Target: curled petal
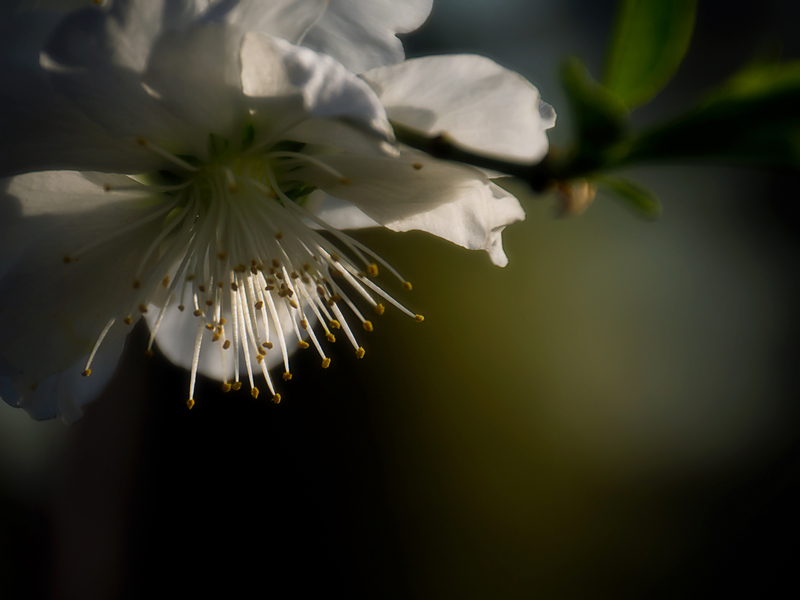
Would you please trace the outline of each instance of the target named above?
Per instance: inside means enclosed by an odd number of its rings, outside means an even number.
[[[399,158],[340,155],[325,156],[325,162],[345,175],[345,180],[335,179],[321,172],[308,174],[323,190],[332,196],[351,203],[372,220],[394,231],[423,230],[470,249],[485,249],[495,264],[503,266],[508,262],[502,248],[501,239],[502,230],[511,223],[524,219],[524,212],[516,199],[488,179],[479,170],[433,159],[425,154],[405,149]],[[353,211],[347,211],[336,216],[337,224],[346,228],[361,226],[365,221]],[[330,215],[330,210],[323,205],[322,218]],[[352,219],[353,225],[347,225],[347,219]]]
[[[433,0],[274,0],[268,3],[261,0],[241,0],[227,17],[232,22],[251,31],[259,31],[283,38],[294,44],[302,44],[314,50],[331,56],[350,70],[359,73],[375,67],[402,61],[404,57],[402,44],[395,34],[410,32],[420,26],[429,15]]]
[[[522,76],[499,65],[490,59],[473,55],[453,55],[420,58],[366,72],[363,77],[377,92],[392,121],[431,135],[446,134],[465,147],[480,152],[494,155],[501,159],[524,162],[539,161],[548,151],[548,141],[545,130],[555,125],[555,114],[551,107],[540,100],[538,90]]]

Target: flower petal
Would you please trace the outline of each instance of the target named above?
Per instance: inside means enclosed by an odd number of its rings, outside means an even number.
[[[60,417],[67,423],[72,423],[82,416],[82,406],[92,401],[101,393],[113,376],[124,348],[125,336],[118,336],[112,339],[107,340],[95,356],[93,362],[93,375],[87,378],[82,375],[89,355],[82,357],[69,368],[53,375],[33,387],[23,379],[15,381],[10,373],[0,366],[0,397],[13,407],[21,407],[34,419],[41,420]]]
[[[429,14],[432,6],[432,0],[276,0],[266,3],[261,0],[242,0],[230,14],[229,20],[252,31],[259,31],[283,38],[295,44],[302,44],[314,50],[331,56],[350,70],[359,73],[375,67],[402,61],[404,57],[403,46],[395,34],[413,31],[423,23]]]
[[[377,92],[393,122],[433,135],[447,134],[464,147],[507,160],[533,162],[542,159],[549,149],[545,130],[554,125],[555,117],[552,107],[540,101],[538,90],[522,76],[499,65],[490,59],[473,55],[453,55],[420,58],[366,72],[363,76]]]
[[[369,86],[330,57],[267,35],[249,32],[245,35],[241,50],[242,72],[242,87],[245,95],[255,100],[264,99],[270,103],[258,111],[265,118],[277,120],[275,116],[271,117],[269,109],[277,99],[302,98],[302,107],[306,114],[319,118],[345,120],[386,139],[392,139],[392,132],[381,102]],[[284,124],[293,120],[283,113],[279,120]],[[298,114],[296,119],[303,119],[304,115]]]
[[[502,249],[501,234],[506,225],[524,219],[524,212],[516,199],[485,177],[476,169],[433,159],[425,154],[411,150],[404,150],[399,158],[349,155],[332,155],[324,157],[326,163],[344,174],[344,180],[310,169],[307,177],[330,195],[350,202],[372,219],[394,231],[423,230],[470,249],[485,249],[495,264],[505,266],[507,259]]]
[[[112,139],[104,130],[71,105],[69,101],[53,89],[39,63],[39,50],[55,25],[59,14],[37,11],[8,15],[0,27],[0,104],[3,108],[0,118],[0,177],[36,170],[65,169],[108,169],[121,168],[141,172],[157,168],[159,162],[154,155],[146,153],[137,145]]]
[[[44,49],[41,61],[54,88],[69,99],[87,117],[116,137],[146,137],[178,153],[197,153],[206,149],[207,131],[201,132],[170,112],[142,87],[142,78],[155,42],[162,34],[169,35],[174,25],[183,23],[173,15],[184,13],[179,9],[188,3],[162,0],[146,1],[115,1],[110,10],[91,8],[68,14],[53,32]]]
[[[3,335],[0,339],[0,361],[17,388],[37,386],[52,375],[72,368],[78,359],[88,354],[111,318],[116,317],[133,296],[132,281],[137,266],[161,224],[155,219],[141,224],[141,219],[151,215],[164,203],[139,192],[110,191],[75,172],[46,172],[19,176],[4,182],[5,191],[0,196],[0,300],[0,317],[3,323]],[[127,335],[129,329],[119,321],[108,331],[104,344]],[[82,255],[74,255],[81,247],[88,247]],[[93,251],[86,244],[101,242]],[[65,256],[75,256],[67,265]]]

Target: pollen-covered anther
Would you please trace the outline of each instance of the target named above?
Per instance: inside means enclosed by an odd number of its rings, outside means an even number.
[[[283,232],[281,231],[277,231],[274,236],[276,240],[279,240],[283,238]]]
[[[289,372],[285,372],[282,376],[283,380],[286,381],[290,381],[292,378],[292,374]]]
[[[232,384],[232,388],[234,391],[238,391],[242,387],[242,383],[239,381],[237,381]]]
[[[224,326],[226,323],[227,322],[225,318],[223,317],[222,316],[219,320],[219,324],[220,326]]]
[[[141,281],[137,279],[135,279],[132,283],[133,290],[134,289],[139,289],[141,285]]]
[[[302,340],[301,340],[299,341],[298,342],[298,347],[301,349],[305,349],[309,348],[309,344],[306,342]]]
[[[224,393],[227,393],[231,391],[232,387],[229,383],[225,382],[226,383],[223,383],[221,387],[221,391]]]
[[[415,170],[419,170],[423,169],[423,164],[418,162],[416,162],[412,164],[412,165]]]
[[[281,400],[281,398],[280,394],[275,394],[271,399],[274,404],[280,404]]]
[[[351,183],[352,183],[350,179],[344,177],[340,177],[337,182],[341,185],[345,185],[346,186],[351,185]]]
[[[423,315],[417,314],[415,316],[415,321],[418,322],[422,322],[426,319],[425,318]]]
[[[195,400],[193,398],[189,398],[186,402],[186,405],[189,410],[191,410],[195,404]]]
[[[263,346],[256,349],[259,356],[266,356],[267,352],[267,351]]]
[[[273,268],[277,269],[280,268],[281,264],[277,259],[272,259],[271,263],[273,267]]]
[[[141,303],[137,307],[139,311],[144,314],[144,313],[148,312],[148,308],[145,304]]]
[[[194,312],[193,310],[193,316],[198,317],[202,316],[202,311],[198,309],[197,308]]]
[[[273,343],[271,342],[263,342],[262,345],[264,348],[268,349],[268,350],[273,348]]]
[[[411,283],[412,282],[406,281],[402,284],[403,289],[406,291],[410,291],[414,288],[413,287]]]
[[[221,339],[221,335],[217,333],[214,333],[212,337],[212,342],[216,342],[220,340]]]
[[[68,264],[72,262],[73,262],[74,259],[70,256],[69,255],[65,255],[63,258],[63,260],[64,264]]]
[[[236,291],[238,291],[238,284],[235,282],[231,282],[231,290],[235,292]]]
[[[130,316],[123,318],[123,322],[127,325],[131,325],[133,321],[131,317]]]
[[[379,275],[379,271],[378,266],[374,263],[373,263],[368,266],[367,271],[367,272],[370,277],[376,277]]]
[[[143,353],[144,357],[148,358],[152,358],[154,355],[153,351],[148,349]]]
[[[198,286],[198,290],[202,293],[204,293],[206,292],[206,288],[204,284],[203,286],[202,284]]]
[[[290,306],[295,309],[298,309],[299,307],[298,303],[295,300],[291,299],[289,301]]]
[[[259,365],[263,363],[264,357],[263,355],[259,354],[256,355],[256,360]]]
[[[323,358],[321,366],[324,369],[330,368],[329,367],[331,363],[331,359],[326,357],[327,358]]]
[[[339,321],[334,319],[330,321],[330,324],[331,328],[336,329],[341,329],[341,325]]]
[[[365,351],[363,347],[359,347],[356,351],[356,356],[358,359],[362,359],[365,355]]]
[[[213,300],[209,299],[208,298],[205,302],[205,304],[209,307],[213,306],[214,302]]]
[[[217,257],[220,261],[224,261],[227,260],[228,256],[226,252],[222,251],[221,251],[217,253]]]
[[[374,329],[373,325],[371,321],[367,320],[362,323],[364,330],[368,332],[372,332]]]
[[[92,371],[92,370],[87,368],[82,372],[82,376],[87,377],[91,375]]]
[[[331,333],[327,333],[326,336],[327,340],[331,343],[335,343],[336,341],[336,337]]]
[[[182,304],[181,304],[177,306],[177,307],[180,312],[184,312],[185,310],[185,306]]]
[[[374,309],[374,313],[379,316],[384,314],[385,310],[385,306],[384,305],[380,303],[376,305]]]
[[[169,276],[165,276],[165,277],[162,281],[162,285],[165,289],[166,288],[169,286],[170,278]]]
[[[230,340],[226,340],[223,344],[223,346],[222,346],[224,350],[228,350],[231,346],[231,342]]]
[[[301,327],[305,330],[307,330],[309,326],[307,319],[303,318],[300,322]]]
[[[252,389],[251,387],[251,396],[255,399],[257,399],[259,395],[259,390],[257,387],[253,387]]]
[[[243,273],[247,271],[248,267],[244,264],[240,264],[235,267],[234,268],[233,270],[238,273]]]
[[[206,329],[210,331],[213,331],[214,329],[214,325],[209,323],[208,322],[205,326]]]

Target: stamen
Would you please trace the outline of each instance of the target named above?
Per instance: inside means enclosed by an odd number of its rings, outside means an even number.
[[[199,169],[193,166],[187,162],[143,137],[137,137],[136,141],[139,145],[152,151],[182,168],[188,171],[197,172]]]
[[[86,364],[85,369],[82,373],[82,375],[87,377],[92,373],[90,366],[99,348],[111,327],[112,327],[116,319],[112,318],[108,322],[103,329],[93,347]]]

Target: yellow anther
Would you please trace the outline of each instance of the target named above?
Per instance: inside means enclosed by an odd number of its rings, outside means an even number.
[[[63,258],[63,260],[64,264],[68,264],[72,262],[73,260],[74,259],[70,256],[66,255]]]
[[[123,322],[127,325],[131,325],[132,323],[132,319],[130,316],[123,318]]]
[[[299,307],[298,303],[295,301],[290,299],[289,302],[290,306],[295,309],[298,309]]]
[[[325,289],[321,286],[318,285],[316,289],[318,295],[324,298],[325,294]]]
[[[232,387],[229,383],[225,382],[226,383],[223,383],[221,387],[221,391],[224,393],[230,392],[232,388]]]
[[[340,257],[335,253],[331,253],[330,256],[331,260],[335,262],[336,262],[340,261]]]
[[[206,288],[204,284],[203,286],[202,284],[198,286],[198,290],[202,293],[204,293],[206,292]]]
[[[363,322],[363,326],[364,330],[368,332],[372,332],[374,330],[372,322],[368,320]]]
[[[263,356],[264,356],[267,354],[267,350],[262,347],[258,347],[257,350],[258,355]]]
[[[182,303],[181,305],[177,305],[179,306],[177,307],[180,312],[184,312],[185,308],[185,307]]]
[[[356,351],[356,356],[358,359],[362,359],[365,355],[365,350],[362,348],[364,347],[359,347]]]
[[[226,252],[222,251],[221,251],[217,253],[217,256],[220,261],[224,261],[227,260],[228,256]]]
[[[140,280],[136,279],[132,282],[132,285],[133,289],[139,289],[141,285],[141,284]]]
[[[201,310],[199,309],[195,309],[197,310],[193,311],[193,315],[196,317],[200,317],[203,314]]]
[[[171,277],[167,276],[162,280],[162,286],[166,288],[169,286],[170,278]]]
[[[379,303],[375,306],[374,310],[375,314],[379,316],[384,314],[385,310],[385,306]]]
[[[301,326],[304,330],[307,330],[309,325],[307,319],[303,318],[300,322]]]
[[[82,372],[82,376],[87,377],[91,375],[92,371],[91,369],[86,369]]]
[[[195,404],[195,403],[194,399],[190,398],[186,401],[186,405],[189,410],[191,410]]]
[[[283,238],[283,232],[281,231],[279,231],[275,233],[275,239],[279,240]]]
[[[214,329],[214,328],[213,324],[209,324],[211,323],[205,325],[206,329],[210,330],[208,331],[213,331]]]
[[[153,351],[148,349],[144,353],[144,357],[148,358],[152,358],[154,354]]]
[[[292,279],[297,279],[301,276],[295,271],[293,271],[290,275]]]
[[[303,269],[306,271],[310,271],[311,269],[311,265],[308,263],[304,263],[303,265]]]
[[[226,350],[230,348],[231,346],[231,342],[230,340],[226,340],[223,344],[223,349]]]
[[[323,369],[327,369],[330,365],[331,363],[331,359],[326,357],[322,361],[322,365],[321,365]]]
[[[327,333],[326,336],[327,340],[332,343],[335,343],[336,339],[334,335],[331,333]]]
[[[418,162],[416,162],[412,165],[415,170],[420,170],[423,168],[423,164]]]
[[[418,322],[423,322],[425,319],[423,315],[418,314],[416,315],[415,316],[415,320]]]
[[[280,268],[280,262],[276,259],[272,259],[271,263],[273,267],[273,268],[277,269]]]
[[[272,398],[272,402],[275,404],[279,404],[281,402],[281,398],[280,394],[275,394]]]
[[[402,284],[403,289],[407,291],[411,291],[413,288],[412,284],[409,282],[407,281]]]
[[[302,340],[301,340],[299,341],[298,342],[298,347],[301,349],[305,349],[309,348],[309,344],[306,342]]]
[[[251,396],[255,399],[257,399],[259,395],[259,390],[257,387],[253,387],[251,390]]]
[[[205,304],[209,307],[213,306],[214,302],[213,300],[209,299],[208,298],[205,302]]]
[[[231,282],[231,290],[234,291],[238,291],[238,284],[235,282]]]
[[[221,317],[219,321],[220,326],[221,325],[225,325],[226,323],[226,319],[223,317]]]
[[[146,313],[148,310],[147,306],[144,304],[142,303],[138,305],[138,310],[142,313]]]
[[[263,301],[260,301],[260,300],[254,304],[255,308],[255,309],[260,310],[262,309],[264,305]]]
[[[285,372],[282,377],[284,381],[290,381],[292,378],[292,374],[289,372]]]
[[[270,285],[272,284],[265,286],[265,291],[272,291],[275,289],[274,285]]]
[[[223,289],[224,285],[222,281],[218,281],[217,284],[216,284],[219,289]]]
[[[256,359],[259,365],[263,363],[264,358],[263,355],[259,354],[257,354]]]
[[[232,384],[232,389],[235,391],[239,391],[237,390],[241,389],[242,383],[239,381],[237,381]]]
[[[212,336],[212,342],[216,342],[220,340],[221,338],[220,334],[216,333]]]
[[[266,342],[262,343],[262,345],[264,348],[271,349],[273,348],[273,343],[271,342]]]
[[[335,320],[331,320],[330,323],[331,328],[336,329],[340,329],[341,327],[341,323],[340,325],[339,321],[334,319]]]
[[[193,274],[187,274],[185,278],[186,281],[193,281],[195,277],[195,275]]]
[[[368,266],[367,271],[368,275],[372,277],[376,277],[379,275],[379,271],[378,266],[374,263],[373,263]]]
[[[247,271],[248,267],[244,264],[238,264],[234,269],[235,272],[239,273],[243,273]]]
[[[351,185],[351,180],[347,178],[343,177],[341,177],[338,179],[338,183],[341,185],[346,185],[344,186]]]

